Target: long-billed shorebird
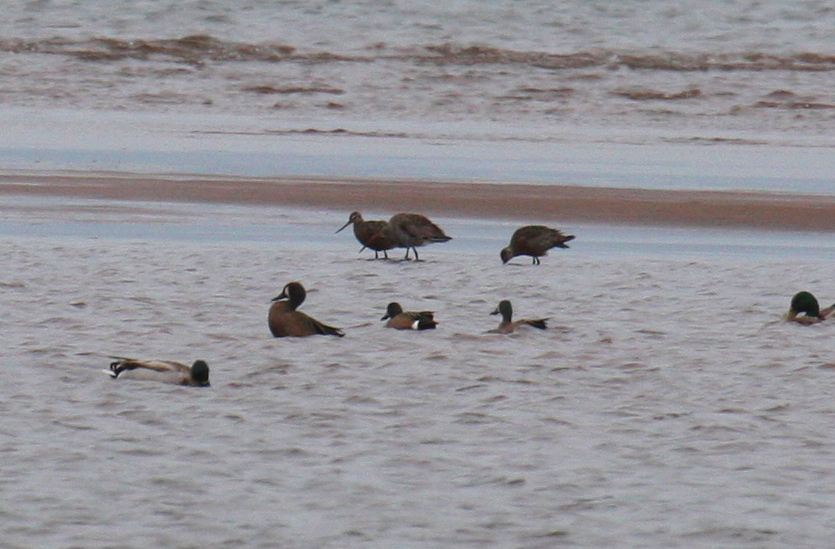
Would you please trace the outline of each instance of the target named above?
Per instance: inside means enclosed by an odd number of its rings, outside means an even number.
[[[409,259],[409,249],[414,250],[415,260],[420,260],[416,248],[430,243],[450,241],[452,237],[446,235],[442,229],[423,215],[412,213],[398,213],[391,218],[388,223],[392,239],[397,247],[407,248],[405,259]]]
[[[503,263],[507,263],[511,258],[521,255],[527,255],[533,257],[532,264],[540,264],[539,257],[546,255],[548,250],[555,247],[564,248],[570,248],[566,243],[574,239],[574,235],[567,235],[556,229],[540,225],[529,225],[517,229],[512,235],[509,246],[502,249],[500,255]]]
[[[360,212],[354,211],[350,215],[347,223],[335,232],[338,233],[349,225],[353,224],[353,231],[356,238],[363,246],[360,252],[367,248],[372,249],[375,253],[375,259],[379,259],[379,252],[383,253],[385,259],[389,259],[386,251],[395,247],[395,244],[391,238],[391,232],[387,229],[388,225],[387,221],[377,220],[364,220]]]

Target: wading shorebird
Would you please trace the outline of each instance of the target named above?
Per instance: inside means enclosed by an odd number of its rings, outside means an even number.
[[[487,333],[493,333],[510,334],[520,327],[526,325],[543,330],[547,328],[547,318],[535,319],[522,319],[515,321],[512,320],[512,306],[510,300],[502,300],[494,311],[490,315],[502,314],[502,320],[498,327]]]
[[[443,230],[423,215],[411,213],[398,213],[391,218],[388,223],[392,239],[397,247],[407,248],[405,259],[409,259],[409,249],[414,250],[415,260],[420,260],[416,248],[430,243],[450,241],[452,237],[446,235]]]
[[[269,309],[268,318],[269,329],[274,337],[301,337],[320,334],[325,335],[334,335],[340,337],[345,336],[341,329],[323,324],[302,312],[296,310],[304,301],[306,297],[306,292],[303,286],[298,282],[289,282],[283,289],[280,295],[272,299],[273,303]]]
[[[515,256],[526,255],[533,257],[532,264],[540,264],[539,257],[546,255],[548,250],[555,247],[564,248],[570,248],[566,243],[574,239],[574,235],[567,235],[556,229],[540,225],[532,225],[519,228],[512,235],[509,246],[502,249],[500,254],[502,261],[506,263]]]
[[[114,379],[133,379],[158,381],[180,385],[197,386],[210,386],[209,377],[209,368],[205,360],[196,360],[191,366],[179,362],[164,360],[150,360],[146,361],[120,357],[110,357],[115,360],[110,365],[110,370],[103,370]]]
[[[412,312],[404,312],[399,303],[393,302],[388,304],[386,313],[380,320],[388,320],[385,326],[389,328],[404,330],[412,329],[417,330],[436,329],[437,323],[434,319],[434,313],[430,311]]]
[[[347,223],[335,232],[338,233],[349,225],[353,224],[353,231],[356,238],[364,247],[359,251],[362,252],[367,247],[375,252],[375,259],[379,259],[379,252],[383,253],[385,259],[389,259],[386,251],[395,247],[386,221],[378,220],[364,220],[360,212],[354,211],[350,215]]]
[[[835,304],[827,308],[821,309],[818,301],[813,294],[807,291],[801,291],[794,295],[791,301],[790,308],[784,318],[788,321],[790,321],[805,325],[815,324],[832,317],[835,312]],[[804,316],[797,316],[802,312]]]

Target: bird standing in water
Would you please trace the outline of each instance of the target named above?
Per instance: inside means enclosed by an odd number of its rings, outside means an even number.
[[[378,220],[364,220],[360,212],[355,211],[350,214],[348,222],[335,232],[338,233],[349,225],[353,224],[353,231],[356,238],[363,246],[360,252],[367,248],[375,251],[375,259],[379,259],[379,252],[383,253],[385,259],[389,259],[386,251],[395,247],[395,243],[391,239],[387,221]]]
[[[414,250],[415,260],[420,260],[416,247],[423,246],[429,243],[446,242],[453,238],[446,235],[442,229],[423,215],[411,213],[397,213],[389,220],[388,225],[392,239],[396,246],[407,249],[405,259],[409,259],[409,249]]]
[[[515,256],[526,255],[533,257],[532,264],[540,264],[539,257],[546,255],[548,250],[555,247],[564,248],[570,248],[566,243],[574,239],[574,235],[567,235],[556,229],[540,225],[529,225],[517,229],[512,235],[509,246],[502,249],[500,254],[502,261],[506,263]]]

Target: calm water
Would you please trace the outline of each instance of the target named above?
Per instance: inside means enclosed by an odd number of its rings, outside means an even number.
[[[422,263],[368,260],[350,234],[333,234],[347,216],[326,212],[81,202],[63,210],[24,200],[5,211],[1,231],[6,260],[0,283],[3,317],[0,423],[3,469],[0,532],[4,547],[556,547],[821,547],[829,543],[835,514],[833,452],[835,370],[829,326],[804,328],[779,322],[792,292],[803,286],[831,300],[831,243],[815,235],[725,234],[726,246],[697,244],[699,233],[576,227],[577,242],[533,267],[523,259],[502,267],[497,254],[515,224],[438,219],[455,240],[421,250]],[[109,354],[210,361],[213,387],[203,390],[137,381],[113,382],[103,372]],[[265,324],[269,300],[290,280],[300,280],[310,289],[304,311],[347,330],[346,338],[272,339]],[[411,308],[434,309],[441,324],[435,332],[386,331],[379,320],[391,299]],[[550,316],[551,329],[500,336],[484,334],[498,322],[488,314],[502,298],[512,299],[517,316]]]

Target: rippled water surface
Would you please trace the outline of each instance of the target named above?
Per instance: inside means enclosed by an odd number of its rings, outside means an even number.
[[[835,11],[828,2],[708,0],[695,9],[672,0],[609,2],[524,0],[513,3],[471,0],[442,3],[379,0],[298,2],[228,1],[49,2],[33,0],[8,5],[0,29],[0,81],[5,106],[91,110],[250,115],[274,124],[291,123],[294,129],[340,130],[417,135],[422,132],[398,123],[490,124],[495,138],[504,126],[527,127],[530,139],[587,127],[628,130],[632,139],[725,140],[761,143],[776,141],[831,143],[835,97],[832,93],[835,56],[831,40]]]
[[[422,262],[373,261],[348,234],[333,235],[346,213],[127,205],[94,203],[56,213],[27,207],[1,228],[5,267],[0,277],[2,311],[0,442],[4,468],[0,536],[7,547],[576,547],[821,547],[829,543],[835,507],[832,472],[835,374],[829,326],[800,327],[779,322],[791,294],[802,287],[832,300],[830,245],[821,237],[760,233],[759,239],[725,236],[745,245],[717,250],[698,241],[697,231],[641,238],[642,233],[576,226],[571,250],[552,253],[536,268],[521,257],[502,267],[497,254],[515,225],[440,218],[453,241],[421,249]],[[194,389],[140,381],[111,381],[104,373],[110,354],[210,362],[212,388]],[[268,302],[290,280],[301,280],[309,290],[303,311],[346,330],[345,338],[272,339],[266,325]],[[385,304],[395,299],[408,308],[434,310],[441,325],[433,332],[395,332],[381,327]],[[518,317],[550,316],[550,329],[503,336],[484,334],[498,322],[488,314],[500,299],[511,299]],[[44,233],[69,221],[75,229],[62,237]]]

